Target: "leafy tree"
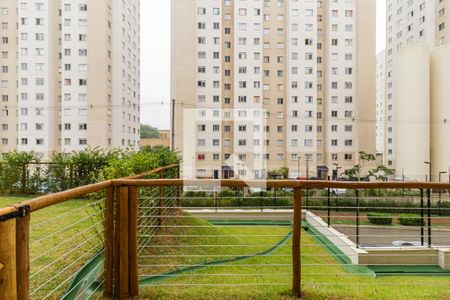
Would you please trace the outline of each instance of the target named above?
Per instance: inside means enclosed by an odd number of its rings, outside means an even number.
[[[179,163],[180,160],[176,153],[170,150],[169,148],[161,146],[157,146],[150,149],[146,148],[144,151],[136,152],[127,152],[118,157],[111,159],[103,172],[103,177],[106,179],[111,179],[129,176],[144,173],[157,168],[163,166]]]
[[[141,138],[159,138],[159,132],[157,128],[149,125],[143,124],[141,124],[140,132],[141,134]]]
[[[13,152],[4,153],[0,161],[0,185],[2,192],[12,193],[20,191],[22,194],[36,192],[36,188],[40,185],[39,178],[40,168],[29,169],[30,164],[35,164],[40,162],[39,156],[33,152],[25,152],[11,151]]]
[[[82,151],[67,153],[54,153],[48,162],[42,162],[37,154],[33,152],[19,152],[15,151],[6,153],[0,156],[0,193],[20,194],[56,192],[101,181],[107,179],[111,179],[144,173],[162,166],[178,163],[180,159],[174,151],[162,146],[158,146],[137,152],[131,149],[123,150],[118,149],[107,151],[97,148],[88,148]],[[169,170],[167,175],[172,177],[176,175],[174,170]]]
[[[362,151],[360,151],[359,154],[358,164],[357,164],[353,167],[345,172],[345,173],[349,178],[350,181],[359,181],[361,178],[361,172],[364,166],[364,163],[367,162],[375,161],[376,159],[375,155]]]
[[[364,152],[365,151],[360,151],[359,154],[359,167],[358,180],[360,180],[361,176],[361,170],[363,169],[365,161],[366,162],[376,161],[376,156],[370,153]]]
[[[287,179],[289,176],[289,168],[285,167],[280,167],[282,168],[275,169],[271,171],[268,173],[269,177],[269,178],[282,179]]]
[[[374,169],[369,171],[369,176],[373,177],[378,181],[387,181],[389,177],[395,174],[395,170],[393,169],[391,169],[383,165],[381,165]]]

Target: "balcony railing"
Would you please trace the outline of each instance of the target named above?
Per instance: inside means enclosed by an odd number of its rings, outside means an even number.
[[[424,271],[444,275],[450,268],[450,207],[447,195],[443,192],[438,195],[432,192],[450,190],[450,183],[349,182],[278,180],[260,181],[226,180],[178,180],[178,166],[168,166],[140,176],[108,181],[33,199],[0,210],[0,299],[81,299],[102,297],[119,298],[135,297],[142,293],[156,295],[159,289],[174,289],[181,287],[241,288],[245,286],[262,288],[291,289],[294,295],[300,297],[302,289],[310,291],[319,286],[346,285],[336,277],[380,274],[388,272],[420,276]],[[362,284],[375,287],[382,283],[365,280]],[[395,190],[408,190],[408,195],[401,197]],[[425,271],[408,267],[423,266]]]

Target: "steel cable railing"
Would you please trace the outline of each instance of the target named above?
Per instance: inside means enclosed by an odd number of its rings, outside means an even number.
[[[62,296],[67,293],[73,293],[80,283],[87,280],[92,284],[102,274],[101,261],[88,267],[87,263],[97,256],[102,255],[103,233],[103,217],[102,200],[86,200],[72,200],[40,211],[35,214],[36,218],[32,217],[30,236],[30,273],[29,277],[30,283],[30,299],[52,299]],[[93,270],[86,276],[78,276],[81,269],[89,267]],[[95,278],[89,279],[95,273]]]
[[[332,192],[340,183],[281,181],[266,182],[271,189],[265,193],[258,190],[261,183],[255,182],[256,188],[245,187],[242,181],[201,181],[198,186],[194,181],[185,182],[168,179],[177,177],[177,172],[172,173],[165,170],[164,174],[149,174],[146,179],[126,179],[113,181],[98,188],[99,194],[91,200],[62,200],[58,205],[42,204],[30,208],[33,213],[30,238],[30,295],[32,299],[50,299],[70,294],[72,299],[96,299],[105,296],[133,296],[140,292],[143,297],[179,297],[197,295],[209,295],[218,291],[225,296],[235,294],[275,296],[286,295],[292,285],[295,294],[299,295],[301,286],[304,293],[317,297],[365,298],[369,294],[385,299],[388,287],[395,296],[402,295],[403,287],[423,286],[423,290],[417,291],[418,298],[426,293],[440,298],[431,287],[441,287],[444,294],[450,270],[450,199],[446,194],[434,192],[430,189],[446,185],[417,183],[416,188],[411,184],[398,186],[408,188],[407,197],[399,197],[393,183],[382,184],[342,183],[346,191]]]

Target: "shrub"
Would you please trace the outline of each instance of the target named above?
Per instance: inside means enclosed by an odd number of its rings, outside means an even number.
[[[393,221],[392,216],[387,214],[379,213],[368,213],[367,216],[371,224],[380,225],[392,225]]]
[[[422,225],[422,221],[420,217],[416,215],[412,214],[404,214],[400,216],[399,221],[401,225],[406,226],[420,226]]]

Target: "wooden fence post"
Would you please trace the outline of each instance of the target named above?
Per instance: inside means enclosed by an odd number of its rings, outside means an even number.
[[[129,297],[129,208],[129,198],[128,200],[129,194],[128,187],[120,187],[118,191],[120,195],[120,200],[118,204],[119,208],[119,264],[119,281],[117,285],[119,286],[119,299],[125,299]]]
[[[295,297],[301,298],[301,255],[300,251],[301,239],[301,233],[302,211],[302,195],[301,197],[302,190],[299,188],[294,188],[294,208],[293,227],[292,250],[293,274],[293,292]]]
[[[139,295],[138,276],[138,253],[137,249],[138,211],[138,187],[109,187],[106,194],[105,215],[105,264],[104,271],[105,287],[104,296],[108,298],[116,298],[121,300],[130,297],[135,297]]]
[[[114,203],[114,219],[113,242],[113,297],[118,297],[120,289],[119,283],[120,281],[120,256],[119,252],[120,248],[120,239],[119,235],[120,223],[120,207],[119,203],[121,202],[121,193],[119,192],[119,188],[115,188]]]
[[[4,266],[0,271],[0,299],[17,299],[16,255],[16,219],[10,219],[5,221],[0,221],[0,264]]]
[[[177,197],[176,202],[177,210],[181,210],[181,201],[180,196],[182,187],[176,187],[177,191]],[[180,166],[178,166],[177,169],[176,178],[179,179],[180,179]]]
[[[138,236],[138,187],[129,187],[129,251],[129,297],[137,297],[139,294],[138,265],[138,246],[137,242]]]
[[[29,251],[29,243],[30,221],[30,211],[29,207],[21,207],[20,210],[21,214],[16,220],[16,263],[17,297],[18,300],[25,300],[29,299],[29,272],[30,268]]]
[[[164,199],[163,201],[164,195],[164,188],[162,185],[160,188],[159,211],[159,217],[158,222],[159,226],[163,225],[163,221],[164,209],[163,210],[164,204]],[[160,175],[160,179],[163,179],[164,177],[164,170],[161,170]]]
[[[104,226],[105,241],[104,258],[104,296],[111,299],[114,295],[113,286],[113,274],[114,258],[113,254],[114,238],[114,193],[115,189],[113,186],[109,186],[106,191],[105,205]]]

